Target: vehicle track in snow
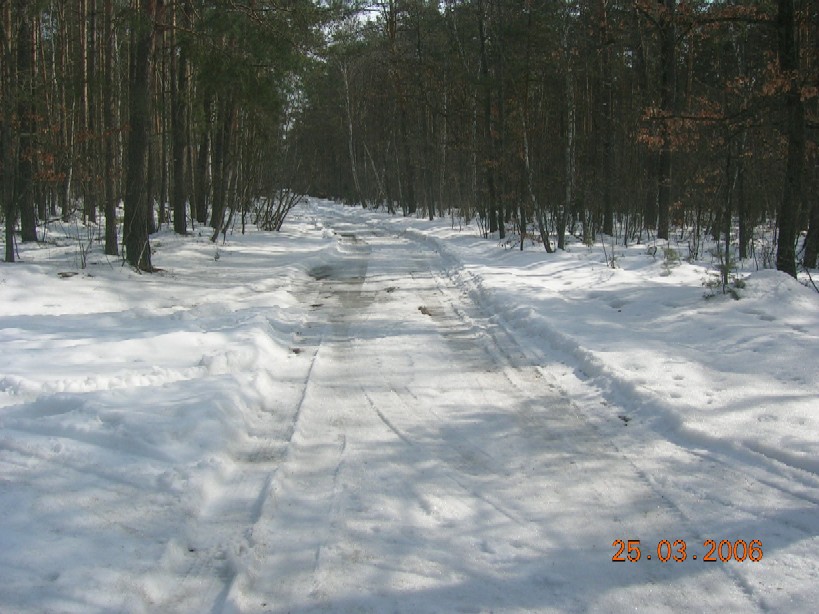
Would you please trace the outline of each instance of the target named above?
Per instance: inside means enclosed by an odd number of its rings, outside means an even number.
[[[676,520],[678,533],[702,538],[702,533],[694,519],[660,488],[617,444],[598,432],[582,415],[541,368],[517,341],[513,332],[492,314],[484,313],[479,303],[473,303],[464,287],[452,283],[452,276],[433,263],[423,275],[434,281],[435,291],[430,295],[434,306],[426,310],[443,330],[442,335],[447,341],[464,339],[469,331],[481,331],[471,344],[487,355],[499,368],[498,372],[508,386],[525,398],[547,386],[548,392],[542,396],[551,397],[552,406],[565,409],[560,422],[549,418],[539,429],[533,416],[518,416],[521,422],[527,422],[520,434],[534,427],[536,438],[540,438],[543,432],[573,434],[562,439],[561,444],[564,450],[572,450],[573,455],[588,455],[598,458],[608,458],[625,466],[641,483],[646,497],[653,499]],[[454,450],[462,459],[480,466],[482,471],[501,472],[493,464],[494,458],[480,449],[481,442],[467,441],[455,445]],[[513,512],[472,485],[466,485],[470,478],[470,471],[454,480],[469,496],[478,497],[490,503],[498,512],[522,525],[529,521],[522,518],[518,511]],[[762,606],[746,579],[731,569],[725,567],[718,570],[726,574],[728,582],[748,597],[749,603]],[[461,465],[441,454],[446,463],[457,470]],[[576,437],[579,428],[586,433],[583,438]],[[391,428],[403,437],[393,424],[389,423]],[[462,344],[456,341],[456,349],[463,349]],[[421,276],[415,271],[412,276],[417,279]],[[484,394],[488,393],[485,386],[480,385]],[[542,437],[535,445],[543,441]]]
[[[671,536],[657,536],[648,544],[656,544],[658,539],[681,538],[701,551],[705,540],[720,542],[722,538],[767,541],[754,528],[756,524],[751,516],[743,531],[708,528],[717,527],[720,510],[740,506],[750,508],[757,501],[753,496],[742,502],[721,494],[732,484],[746,482],[748,492],[764,493],[764,499],[773,514],[780,507],[804,508],[805,503],[815,507],[816,476],[797,467],[783,467],[778,463],[751,453],[726,454],[722,451],[672,437],[657,443],[672,450],[671,454],[684,460],[694,481],[700,480],[699,490],[682,485],[660,467],[650,465],[629,446],[647,438],[644,432],[636,437],[612,438],[584,418],[584,412],[577,408],[573,412],[606,448],[599,453],[613,452],[634,469],[634,473],[659,503],[678,519],[677,531]],[[512,386],[520,391],[531,390],[525,381],[526,365],[545,362],[541,351],[532,352],[532,346],[520,342],[519,332],[505,322],[502,315],[487,312],[483,301],[484,291],[471,273],[463,271],[455,257],[443,250],[440,255],[444,268],[430,271],[450,311],[467,325],[473,321],[469,312],[494,324],[484,328],[491,341],[483,347],[500,363],[508,366],[503,372]],[[765,596],[770,590],[759,567],[723,565],[717,568],[730,584],[745,595],[749,604],[763,611],[771,609]],[[807,543],[814,535],[809,516],[812,512],[803,510],[778,519],[784,534],[783,543],[803,541]],[[406,237],[433,248],[437,254],[440,246],[423,235],[408,233]],[[800,570],[808,587],[816,578],[818,569]],[[620,408],[620,414],[628,414],[628,408]],[[547,375],[539,365],[536,370]]]
[[[698,535],[695,521],[669,500],[622,451],[585,420],[540,364],[527,355],[506,328],[447,280],[447,262],[437,253],[405,238],[341,231],[338,259],[311,269],[316,284],[304,296],[315,307],[313,329],[322,329],[291,439],[255,525],[253,549],[243,554],[240,570],[216,610],[274,612],[340,610],[452,611],[466,607],[473,610],[608,611],[638,605],[648,586],[665,586],[658,600],[651,602],[651,611],[676,610],[689,604],[691,592],[699,592],[703,608],[744,601],[748,611],[764,609],[743,579],[722,568],[697,565],[624,565],[612,563],[612,540]],[[599,591],[572,595],[562,587],[575,586],[580,575]]]

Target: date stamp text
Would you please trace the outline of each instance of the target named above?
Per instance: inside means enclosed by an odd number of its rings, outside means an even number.
[[[719,540],[711,539],[704,540],[701,550],[690,549],[686,540],[678,539],[672,541],[665,539],[650,545],[642,544],[640,539],[615,539],[612,543],[612,547],[616,550],[612,558],[612,562],[628,562],[635,563],[641,560],[667,562],[683,562],[687,560],[710,562],[760,562],[763,557],[762,541],[757,539],[748,541],[740,539],[733,541],[726,539]]]

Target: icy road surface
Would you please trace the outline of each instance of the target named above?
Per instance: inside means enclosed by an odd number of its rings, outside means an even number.
[[[750,612],[764,609],[762,564],[705,562],[705,539],[761,539],[755,517],[720,521],[724,506],[759,504],[760,489],[773,505],[792,494],[757,482],[703,453],[691,454],[667,445],[668,462],[645,469],[613,440],[599,436],[520,346],[448,280],[441,255],[418,242],[339,226],[339,257],[311,268],[301,299],[313,309],[303,342],[312,359],[283,453],[266,467],[249,467],[203,520],[206,533],[227,534],[241,526],[248,543],[241,572],[215,578],[206,592],[194,580],[176,605],[190,611],[220,610],[293,612],[330,610],[383,612],[532,611],[683,611],[691,607]],[[612,562],[614,540],[642,539],[643,560],[636,564]],[[658,561],[655,545],[662,541],[686,541],[689,559],[684,563]],[[722,483],[746,482],[745,501],[715,500]],[[672,478],[690,482],[681,497],[659,486]]]
[[[4,612],[553,612],[810,611],[817,602],[817,476],[716,449],[679,444],[636,428],[600,429],[563,390],[551,371],[554,365],[479,301],[458,272],[458,263],[419,238],[335,219],[320,252],[294,241],[294,255],[278,257],[292,268],[277,270],[270,254],[249,255],[236,279],[218,278],[217,287],[229,294],[236,283],[249,290],[230,295],[222,313],[198,306],[211,290],[204,275],[180,274],[179,285],[190,284],[187,300],[174,295],[165,314],[153,302],[144,314],[165,338],[128,355],[136,363],[147,350],[160,365],[164,354],[207,358],[150,370],[157,382],[77,377],[67,353],[56,355],[67,373],[56,390],[20,374],[2,381],[26,402],[0,409],[0,577],[0,609]],[[202,437],[203,450],[224,432],[199,432],[197,412],[212,420],[216,408],[230,418],[233,405],[250,408],[226,446],[201,457],[170,442]],[[70,316],[64,325],[93,334],[94,321],[111,332],[112,355],[127,352],[124,336],[147,337],[150,327],[120,331],[129,316],[111,309],[109,315]],[[288,270],[291,306],[278,312],[263,304],[266,282]],[[639,540],[640,561],[614,562],[615,540]],[[707,540],[728,541],[707,563]],[[56,328],[37,347],[58,348]],[[719,561],[732,551],[745,561]],[[236,249],[213,266],[226,267]],[[286,326],[288,311],[303,315]],[[284,351],[275,344],[284,337],[290,341]],[[105,360],[105,341],[94,350]]]

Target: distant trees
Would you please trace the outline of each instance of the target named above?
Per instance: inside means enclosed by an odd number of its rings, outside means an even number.
[[[308,0],[91,0],[0,0],[0,195],[5,229],[5,260],[14,260],[15,229],[21,241],[36,241],[38,226],[53,218],[78,216],[94,224],[100,211],[105,213],[105,253],[117,254],[121,238],[127,261],[141,270],[151,270],[149,235],[159,223],[172,223],[175,232],[186,233],[193,221],[212,224],[214,239],[232,216],[247,214],[256,197],[275,191],[269,184],[271,174],[281,183],[275,188],[290,187],[290,172],[267,173],[267,166],[282,162],[283,131],[289,107],[296,103],[300,80],[312,54],[316,56],[324,42],[322,27],[338,8]],[[287,160],[296,159],[290,145]],[[124,217],[119,217],[118,203],[122,202]]]
[[[672,229],[691,230],[691,251],[699,251],[699,236],[706,233],[738,244],[742,255],[748,254],[754,226],[769,219],[777,224],[779,240],[775,266],[795,276],[799,232],[808,229],[803,260],[815,264],[819,247],[816,158],[819,115],[819,7],[808,0],[723,1],[607,0],[536,2],[529,0],[383,0],[368,2],[370,20],[350,22],[314,75],[292,132],[316,148],[302,171],[319,176],[318,192],[352,202],[432,216],[453,209],[470,218],[475,213],[490,233],[543,228],[544,247],[551,249],[550,233],[562,248],[565,231],[589,240],[599,233],[616,234],[624,241],[669,237]]]
[[[757,247],[752,230],[765,221],[776,225],[779,246],[763,254],[766,261],[795,276],[798,262],[814,267],[819,256],[819,146],[819,5],[809,0],[389,0],[35,0],[0,0],[0,181],[6,260],[14,260],[14,240],[33,241],[46,220],[79,216],[93,224],[104,211],[106,254],[117,254],[122,239],[127,260],[140,269],[151,270],[149,236],[158,224],[171,224],[182,235],[195,223],[211,225],[213,240],[239,217],[275,229],[303,192],[430,218],[452,212],[478,219],[486,233],[535,237],[548,250],[563,247],[568,232],[590,242],[600,232],[626,242],[666,237],[678,230],[696,256],[706,233],[748,254]]]

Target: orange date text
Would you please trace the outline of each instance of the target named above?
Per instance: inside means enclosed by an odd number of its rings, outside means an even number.
[[[612,562],[632,562],[656,560],[663,563],[670,562],[683,562],[687,560],[709,562],[760,562],[763,557],[762,541],[757,539],[748,541],[741,539],[733,541],[726,539],[719,540],[711,539],[704,540],[701,550],[690,549],[686,541],[682,539],[671,540],[663,539],[656,543],[644,544],[638,539],[616,539],[611,543],[615,551],[612,557]]]

